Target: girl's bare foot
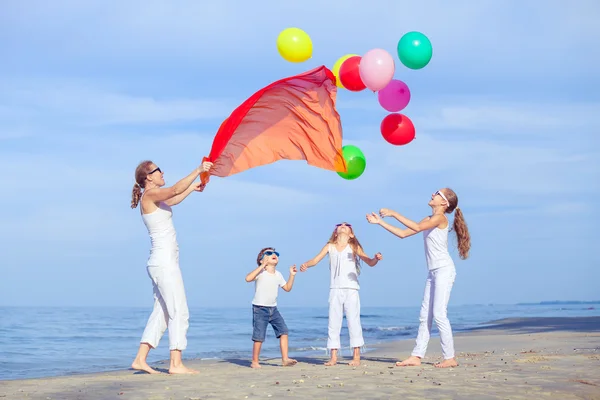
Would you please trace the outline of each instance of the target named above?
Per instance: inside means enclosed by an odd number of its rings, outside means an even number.
[[[360,364],[360,359],[354,358],[353,360],[349,362],[349,366],[359,366]]]
[[[171,366],[169,369],[169,374],[199,374],[199,371],[189,368],[182,364],[178,366]]]
[[[252,368],[254,368],[257,369],[262,367],[260,365],[259,362],[255,362],[253,361],[250,366]]]
[[[144,361],[142,361],[135,359],[131,366],[132,369],[145,372],[151,374],[159,374],[162,372],[153,369]]]
[[[434,365],[437,368],[447,368],[459,366],[455,358],[450,358],[452,359],[448,359],[444,360],[441,362]]]
[[[337,364],[337,357],[331,357],[331,359],[323,365],[328,366],[333,366]]]
[[[285,366],[292,366],[297,364],[297,360],[288,358],[289,359],[286,359],[282,360],[282,365]]]
[[[396,366],[400,367],[407,366],[420,366],[421,364],[421,358],[416,356],[411,356],[405,360],[401,362],[396,362]]]

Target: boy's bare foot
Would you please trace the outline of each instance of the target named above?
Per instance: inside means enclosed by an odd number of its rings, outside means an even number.
[[[131,367],[132,369],[145,372],[151,374],[159,374],[162,372],[153,369],[145,362],[140,361],[136,359],[132,364]]]
[[[172,366],[169,369],[169,374],[199,374],[199,371],[187,367],[183,365],[183,364],[176,367]]]
[[[349,362],[349,366],[360,366],[360,359],[354,358],[353,360]]]
[[[326,366],[333,366],[337,364],[337,359],[336,357],[332,357],[329,361],[324,364]]]
[[[260,364],[257,362],[252,362],[250,366],[251,368],[255,368],[256,369],[261,368]]]
[[[292,366],[297,364],[297,360],[288,358],[289,359],[284,359],[282,363],[283,366]]]
[[[397,362],[396,365],[397,366],[401,367],[406,366],[419,366],[421,365],[421,361],[420,357],[415,356],[411,356],[405,360],[401,362]]]
[[[452,359],[448,359],[444,360],[441,362],[434,365],[437,368],[447,368],[459,366],[455,358],[450,358]]]

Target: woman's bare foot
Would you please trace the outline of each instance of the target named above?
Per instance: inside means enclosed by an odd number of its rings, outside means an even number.
[[[421,364],[421,358],[416,356],[411,356],[405,360],[401,362],[396,362],[396,366],[400,367],[407,366],[420,366]]]
[[[349,366],[360,366],[360,359],[354,358],[353,360],[349,362]]]
[[[454,358],[450,358],[452,359],[446,359],[441,362],[434,365],[437,368],[444,368],[457,367],[458,365],[457,360]]]
[[[199,374],[199,371],[192,369],[187,367],[182,364],[178,365],[180,366],[170,366],[169,370],[169,374]]]
[[[260,365],[259,362],[255,362],[253,361],[250,366],[252,368],[254,368],[257,369],[262,367]]]
[[[328,366],[333,366],[337,364],[337,357],[331,357],[331,359],[323,365]]]
[[[159,374],[162,372],[153,369],[144,361],[142,361],[135,359],[131,366],[132,369],[145,372],[151,374]]]
[[[286,359],[282,360],[282,365],[285,366],[292,366],[297,364],[297,360],[288,358],[289,359]]]

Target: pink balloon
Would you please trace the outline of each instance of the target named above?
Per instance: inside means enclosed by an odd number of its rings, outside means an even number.
[[[390,112],[398,112],[405,108],[409,103],[411,96],[408,86],[400,80],[392,79],[387,86],[378,92],[378,99],[381,106],[386,110]]]
[[[361,79],[366,86],[373,91],[378,91],[386,87],[392,79],[395,71],[395,65],[394,60],[388,52],[382,49],[372,49],[365,54],[362,58],[359,65],[359,70]]]

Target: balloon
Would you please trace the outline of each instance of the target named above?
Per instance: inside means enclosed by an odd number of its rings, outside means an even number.
[[[359,65],[361,61],[361,56],[354,56],[349,58],[343,62],[340,68],[340,80],[342,85],[347,89],[351,91],[363,91],[366,87],[361,78],[359,70]]]
[[[399,80],[393,79],[387,86],[378,92],[378,99],[381,106],[386,110],[390,112],[398,112],[405,108],[409,103],[411,96],[408,86],[403,82]]]
[[[336,78],[336,85],[340,88],[344,88],[343,84],[341,82],[339,74],[340,68],[343,63],[344,62],[351,57],[355,56],[359,56],[356,54],[348,54],[339,58],[335,63],[331,71],[332,71]]]
[[[415,137],[415,128],[411,120],[405,115],[397,113],[393,113],[388,115],[383,119],[380,127],[382,135],[386,141],[393,145],[405,145],[411,142]]]
[[[414,32],[409,32],[402,36],[398,43],[397,49],[400,61],[407,67],[413,69],[420,69],[426,66],[430,61],[432,57],[432,46],[430,40],[422,33],[412,31]]]
[[[362,151],[357,147],[353,145],[347,145],[342,147],[342,153],[347,166],[347,172],[337,172],[339,176],[347,180],[352,180],[357,178],[361,176],[364,171],[366,167],[366,160],[364,155]]]
[[[313,48],[310,36],[304,31],[298,28],[291,27],[284,30],[280,33],[277,39],[277,48],[281,56],[288,61],[297,63],[306,61],[312,57]]]
[[[395,71],[395,64],[391,55],[386,51],[382,49],[372,49],[363,56],[360,62],[360,76],[366,87],[367,87],[373,91],[378,91],[386,87],[392,79]]]

